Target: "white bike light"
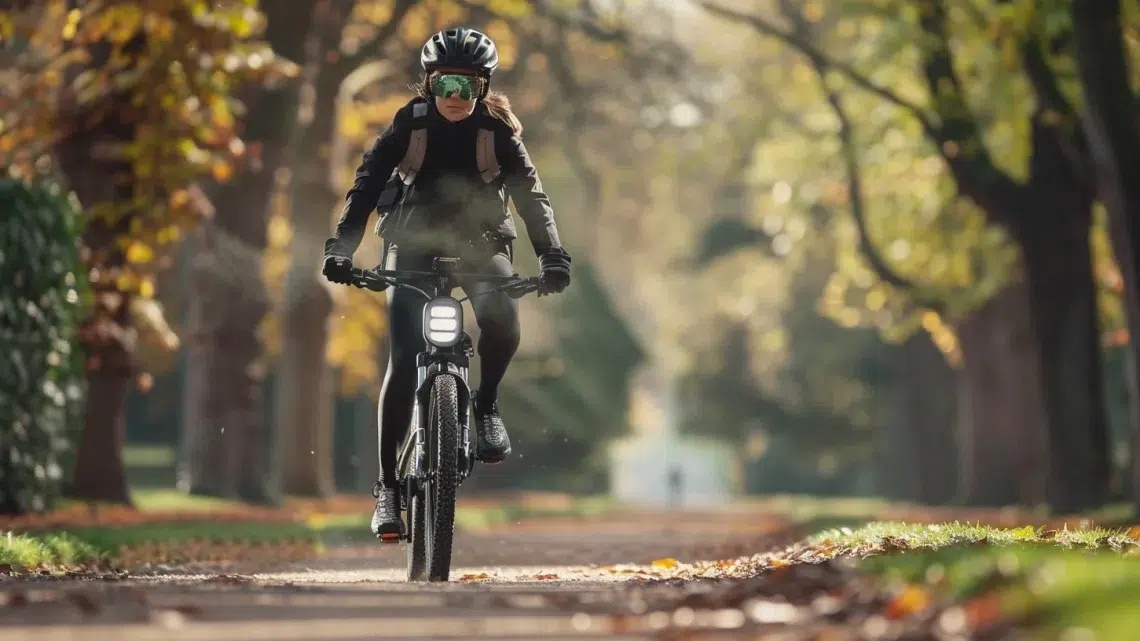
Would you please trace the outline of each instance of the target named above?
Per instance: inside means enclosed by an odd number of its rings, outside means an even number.
[[[424,337],[427,342],[437,347],[450,347],[457,343],[462,333],[462,311],[460,303],[452,297],[441,296],[428,302],[424,309]]]

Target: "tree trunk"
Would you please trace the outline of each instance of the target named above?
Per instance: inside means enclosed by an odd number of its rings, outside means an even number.
[[[1091,220],[1091,201],[1061,184],[1059,190],[1043,184],[1034,192],[1038,199],[1024,204],[1036,214],[1017,230],[1024,261],[1035,338],[1050,447],[1050,506],[1059,513],[1072,513],[1100,505],[1107,499],[1111,481],[1107,419],[1105,414],[1097,312],[1089,235]]]
[[[86,353],[87,400],[82,434],[76,456],[74,475],[69,484],[69,495],[83,500],[131,504],[123,457],[125,441],[125,401],[134,373],[135,331],[132,327],[130,312],[131,294],[119,290],[116,283],[117,268],[125,262],[117,241],[129,228],[131,217],[127,211],[112,224],[91,217],[92,208],[100,205],[129,202],[133,194],[132,167],[115,151],[134,138],[134,125],[129,115],[120,114],[120,119],[95,123],[91,128],[76,133],[58,146],[56,155],[72,189],[87,212],[87,226],[83,238],[85,262],[94,273],[91,277],[94,305],[80,332],[80,340]]]
[[[958,442],[960,499],[967,504],[990,506],[1043,504],[1047,499],[1048,451],[1047,435],[1042,427],[1046,423],[1040,385],[1036,379],[1039,370],[1028,310],[1028,286],[1019,284],[1005,288],[958,324],[958,337],[963,356],[963,365],[958,374]]]
[[[88,350],[88,371],[87,375],[88,395],[84,415],[84,425],[69,496],[78,499],[132,505],[124,463],[123,452],[126,436],[125,403],[132,376],[131,352],[119,342]]]
[[[955,494],[957,471],[957,457],[955,452],[954,405],[955,383],[952,371],[927,334],[923,333],[910,337],[899,349],[899,389],[904,431],[910,444],[904,473],[912,475],[911,482],[913,489],[906,498],[930,505],[944,504],[953,499]]]
[[[264,365],[257,332],[270,306],[261,278],[261,259],[267,244],[267,219],[276,179],[297,113],[297,84],[273,88],[259,87],[246,92],[247,111],[245,138],[251,151],[249,166],[237,172],[233,180],[218,187],[214,198],[216,217],[199,231],[200,246],[191,278],[192,320],[188,353],[184,459],[179,483],[194,493],[232,497],[258,502],[274,502],[279,497],[267,464],[264,440],[272,437],[265,427],[262,393]],[[267,38],[276,53],[295,62],[301,58],[303,44],[312,22],[312,2],[280,2],[267,4]]]
[[[1124,279],[1129,336],[1130,399],[1131,469],[1132,498],[1140,508],[1140,392],[1137,386],[1136,368],[1140,361],[1140,239],[1140,145],[1140,126],[1136,119],[1136,101],[1129,82],[1126,49],[1123,42],[1120,0],[1074,0],[1071,6],[1076,40],[1078,65],[1084,96],[1083,122],[1097,176],[1099,195],[1108,212],[1114,251]]]
[[[290,201],[293,236],[290,245],[291,264],[286,278],[283,317],[283,339],[277,412],[284,489],[287,493],[308,496],[328,496],[335,492],[333,469],[333,380],[326,354],[329,332],[329,320],[333,307],[331,296],[319,273],[325,239],[330,236],[332,210],[338,198],[330,183],[329,146],[335,134],[336,120],[336,99],[342,79],[335,68],[331,72],[317,71],[314,90],[315,100],[310,110],[314,118],[303,127],[296,154],[292,197]],[[322,51],[329,42],[320,42],[317,47]],[[339,41],[339,26],[335,31]]]

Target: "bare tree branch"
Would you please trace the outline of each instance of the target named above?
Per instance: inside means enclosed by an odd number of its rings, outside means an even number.
[[[421,0],[396,0],[389,18],[381,28],[369,40],[364,43],[352,54],[340,57],[333,67],[322,72],[337,73],[342,79],[369,59],[381,56],[384,48],[399,29],[408,13]]]
[[[810,58],[822,61],[826,68],[837,70],[858,86],[905,110],[920,122],[928,136],[937,139],[940,135],[938,127],[922,107],[908,101],[892,91],[874,82],[850,65],[831,58],[816,46],[793,33],[776,26],[761,17],[726,8],[707,0],[699,0],[698,4],[713,14],[731,21],[746,24],[762,35],[774,38],[799,51]]]
[[[970,110],[961,81],[955,69],[949,42],[946,5],[943,0],[917,0],[920,17],[919,23],[924,33],[923,41],[920,45],[923,73],[942,126],[933,139],[954,176],[960,190],[983,208],[992,221],[1007,226],[1014,224],[1012,217],[1019,211],[1018,202],[1021,198],[1021,190],[1015,181],[997,167],[987,150],[978,122]]]
[[[829,63],[820,56],[807,54],[818,80],[819,85],[840,125],[838,134],[840,139],[843,159],[847,175],[848,205],[858,233],[860,252],[880,279],[905,293],[915,305],[941,313],[945,312],[946,302],[921,285],[901,275],[881,253],[871,237],[866,214],[857,144],[854,135],[854,128],[838,92],[827,84],[826,77]],[[785,16],[792,24],[795,37],[809,43],[814,39],[812,27],[792,6],[789,0],[781,0],[780,4]]]
[[[1048,63],[1044,51],[1044,44],[1036,33],[1031,33],[1023,41],[1021,48],[1026,74],[1034,90],[1038,108],[1035,118],[1044,119],[1046,114],[1052,112],[1047,121],[1052,127],[1058,143],[1075,174],[1087,185],[1092,185],[1096,182],[1089,160],[1089,151],[1086,137],[1080,123],[1080,115],[1077,110],[1061,91],[1057,76]],[[1072,40],[1073,34],[1071,30],[1067,30],[1053,47],[1062,46]]]
[[[584,130],[592,116],[583,102],[590,100],[588,92],[584,91],[577,79],[567,55],[567,25],[557,25],[557,40],[549,53],[552,71],[556,80],[563,87],[563,95],[569,96],[571,101],[571,111],[566,127],[572,132]],[[567,144],[561,147],[583,186],[585,194],[583,205],[599,231],[604,227],[600,218],[602,199],[602,178],[600,173],[592,167],[583,144],[584,136],[571,134]]]

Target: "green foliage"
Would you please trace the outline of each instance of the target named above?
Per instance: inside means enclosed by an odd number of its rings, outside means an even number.
[[[0,160],[13,175],[32,176],[51,165],[50,155],[74,137],[132,124],[131,136],[94,150],[95,164],[116,163],[129,170],[130,197],[101,202],[82,202],[86,215],[113,223],[129,218],[116,239],[128,265],[117,270],[116,286],[149,297],[154,294],[154,274],[171,263],[168,253],[207,209],[193,185],[200,179],[229,180],[239,164],[256,160],[261,150],[247,146],[238,131],[245,107],[234,95],[247,82],[280,82],[296,73],[295,65],[280,59],[258,38],[265,25],[255,0],[145,0],[137,2],[91,1],[74,8],[62,0],[32,3],[18,11],[0,12],[0,27],[6,24],[14,38],[0,41],[0,53],[7,63],[0,89]],[[101,263],[99,253],[92,253],[92,263]]]
[[[49,509],[60,494],[73,440],[78,428],[83,398],[83,360],[76,338],[82,314],[85,282],[77,244],[81,230],[78,210],[57,185],[43,181],[30,185],[12,179],[0,181],[0,282],[5,283],[0,298],[0,342],[6,353],[0,364],[0,513],[13,514]]]
[[[630,433],[630,376],[645,356],[627,320],[618,315],[592,264],[584,261],[575,265],[574,284],[554,303],[556,323],[548,353],[533,359],[517,358],[501,388],[501,404],[506,415],[518,418],[512,421],[512,440],[518,443],[516,449],[526,454],[517,473],[521,486],[536,489],[594,493],[604,489],[607,444]]]

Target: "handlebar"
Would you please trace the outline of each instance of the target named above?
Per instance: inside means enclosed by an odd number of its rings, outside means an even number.
[[[439,279],[443,275],[437,272],[352,268],[350,285],[373,291],[384,291],[390,286],[407,289],[418,293],[428,300],[433,299],[432,295],[407,281],[420,281],[426,279]],[[469,279],[498,284],[485,292],[469,294],[458,302],[463,302],[480,295],[497,291],[503,292],[515,299],[521,298],[527,294],[540,291],[544,285],[539,277],[523,277],[517,274],[508,276],[473,273],[452,273],[447,275],[449,279]]]

